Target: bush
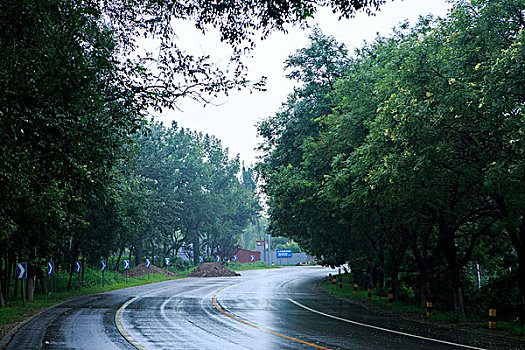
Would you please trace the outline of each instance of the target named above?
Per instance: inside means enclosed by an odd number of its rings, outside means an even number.
[[[514,269],[512,272],[508,271],[499,277],[490,279],[486,285],[476,291],[474,294],[466,296],[466,306],[468,314],[474,316],[484,319],[488,318],[488,308],[496,308],[498,320],[512,321],[517,319],[519,315],[519,309],[516,305],[520,305],[518,285],[517,284],[517,274]]]
[[[175,257],[171,263],[173,267],[174,265],[175,270],[179,271],[183,271],[188,270],[191,266],[192,268],[192,264],[190,261],[186,260],[183,259],[179,257]]]

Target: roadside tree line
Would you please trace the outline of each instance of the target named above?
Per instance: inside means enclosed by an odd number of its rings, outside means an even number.
[[[168,174],[152,174],[149,169],[130,168],[127,163],[133,141],[148,143],[134,134],[146,128],[148,112],[177,107],[180,98],[190,98],[207,104],[218,95],[237,88],[264,89],[264,79],[249,80],[243,56],[254,47],[254,35],[266,37],[273,31],[284,31],[288,25],[302,22],[315,13],[317,2],[299,1],[162,2],[146,0],[119,1],[5,0],[0,5],[0,219],[0,305],[4,305],[4,297],[9,290],[15,262],[25,260],[28,264],[28,291],[34,291],[34,275],[43,280],[42,262],[52,259],[68,269],[81,252],[92,263],[115,250],[121,252],[123,247],[132,246],[138,256],[144,248],[135,240],[146,232],[153,235],[155,244],[168,250],[176,244],[165,237],[183,227],[188,227],[187,237],[214,233],[214,238],[205,237],[208,249],[225,249],[228,230],[237,230],[248,214],[240,209],[245,207],[241,199],[246,189],[231,177],[239,165],[237,160],[226,160],[226,154],[216,139],[173,128],[163,131],[152,125],[152,134],[165,132],[176,138],[182,149],[195,152],[162,165],[159,171],[176,170],[174,162],[187,158],[205,156],[201,165],[194,159],[193,165],[208,173],[185,179],[168,180]],[[188,19],[201,31],[217,28],[221,37],[232,49],[227,67],[214,64],[208,55],[196,56],[188,53],[178,44],[176,22]],[[347,18],[357,11],[375,11],[384,0],[321,2]],[[188,193],[187,202],[173,197],[161,198],[159,186],[172,186],[175,182],[179,191]],[[158,210],[178,209],[176,214],[152,219],[144,208],[150,200]],[[141,49],[139,37],[157,43],[155,50]],[[200,205],[204,214],[193,213],[180,217],[181,211]],[[224,199],[230,195],[235,198],[230,204]],[[211,210],[221,210],[213,218]]]
[[[316,29],[312,32],[309,45],[290,56],[286,62],[289,77],[299,84],[278,113],[260,123],[259,132],[264,139],[261,148],[265,153],[258,168],[268,200],[271,234],[289,236],[330,266],[350,262],[356,281],[383,290],[392,289],[395,298],[411,298],[423,303],[433,299],[436,306],[459,313],[485,314],[489,304],[498,304],[503,317],[525,319],[525,83],[525,2],[521,0],[463,0],[455,2],[447,18],[422,17],[414,27],[402,23],[389,37],[380,36],[349,56],[345,47]]]

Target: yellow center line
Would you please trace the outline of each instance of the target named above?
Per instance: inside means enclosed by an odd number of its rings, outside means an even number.
[[[311,343],[295,338],[278,333],[264,328],[250,323],[228,313],[223,309],[219,306],[216,300],[217,294],[223,290],[232,285],[228,285],[220,289],[214,294],[212,299],[213,303],[216,309],[226,316],[236,321],[246,325],[268,333],[274,335],[290,340],[311,346],[319,349],[330,350],[334,350],[329,348],[318,345]]]

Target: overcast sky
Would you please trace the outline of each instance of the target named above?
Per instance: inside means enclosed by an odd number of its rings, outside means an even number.
[[[292,28],[288,34],[274,33],[266,40],[258,43],[250,58],[246,60],[249,70],[249,76],[255,79],[263,75],[267,77],[267,92],[233,92],[228,96],[223,96],[216,99],[213,105],[203,106],[190,100],[180,102],[181,111],[165,111],[155,118],[170,126],[172,119],[180,126],[211,134],[222,140],[223,146],[229,147],[231,157],[239,153],[242,160],[248,165],[255,163],[258,153],[254,150],[260,142],[256,134],[256,123],[274,114],[285,100],[287,95],[293,90],[293,82],[284,78],[283,62],[290,54],[307,45],[308,30],[303,31],[299,28]],[[420,16],[432,13],[438,16],[445,16],[451,5],[445,0],[396,0],[385,5],[374,18],[359,13],[355,18],[341,21],[327,9],[321,10],[310,23],[319,27],[325,35],[333,35],[336,40],[345,44],[351,53],[366,41],[371,42],[378,33],[388,36],[394,27],[407,19],[413,25]],[[191,23],[179,23],[177,29],[181,46],[196,54],[209,54],[219,64],[228,62],[229,51],[227,46],[220,43],[217,35],[213,32],[203,36],[193,28]]]

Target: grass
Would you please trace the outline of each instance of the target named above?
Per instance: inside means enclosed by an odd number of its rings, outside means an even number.
[[[277,266],[272,267],[265,263],[260,261],[256,261],[258,262],[240,263],[227,263],[226,266],[232,270],[237,271],[250,270],[263,269],[276,268]]]
[[[374,295],[372,290],[371,306],[384,310],[389,310],[392,312],[401,314],[404,317],[424,322],[434,322],[455,327],[481,328],[488,329],[488,316],[486,320],[475,320],[460,316],[453,312],[448,311],[444,311],[434,308],[431,316],[427,317],[425,309],[415,305],[399,301],[394,302],[392,306],[388,306],[388,297]],[[358,300],[368,301],[368,292],[359,285],[357,293],[354,294],[354,290],[350,275],[342,275],[343,281],[343,289],[339,288],[339,275],[336,285],[330,284],[326,278],[321,283],[322,288],[328,292],[343,298]],[[511,322],[497,321],[495,330],[510,335],[525,336],[525,327],[516,322]]]

